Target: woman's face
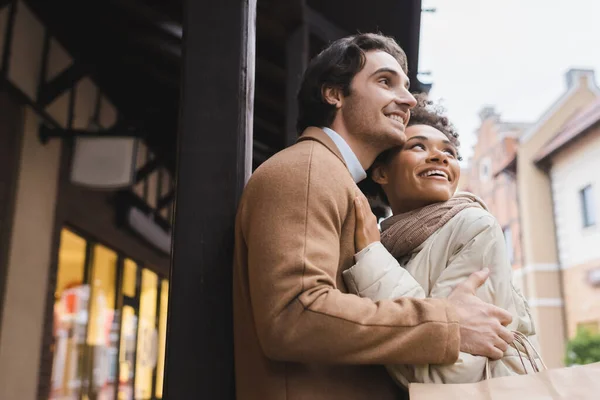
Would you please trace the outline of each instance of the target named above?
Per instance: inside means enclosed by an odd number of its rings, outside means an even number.
[[[413,125],[406,129],[407,141],[401,150],[394,155],[388,164],[375,167],[373,173],[373,179],[381,185],[387,196],[394,214],[402,213],[434,203],[446,201],[452,197],[455,192],[460,176],[460,168],[458,160],[457,150],[442,132],[428,125]]]

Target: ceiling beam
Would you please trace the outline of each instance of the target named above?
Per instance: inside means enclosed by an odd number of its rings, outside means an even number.
[[[183,37],[183,30],[182,26],[179,22],[169,19],[162,13],[146,5],[142,2],[138,0],[107,0],[115,6],[127,12],[131,16],[137,19],[148,23],[168,35],[180,39]]]
[[[338,39],[347,36],[347,32],[340,28],[321,14],[310,7],[306,6],[306,20],[309,26],[310,32],[325,42],[330,42]]]
[[[40,85],[38,100],[41,106],[46,106],[50,104],[63,93],[73,88],[79,80],[80,80],[89,73],[88,69],[83,66],[80,62],[74,61],[73,63],[54,78]]]

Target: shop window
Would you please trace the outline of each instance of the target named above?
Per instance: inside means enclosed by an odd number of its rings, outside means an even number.
[[[145,400],[162,399],[168,298],[168,280],[160,278],[156,273],[102,245],[90,242],[65,228],[61,234],[55,296],[54,325],[55,342],[50,400],[78,400],[82,399],[123,400]]]
[[[86,241],[69,230],[63,229],[61,233],[58,260],[57,282],[55,294],[53,332],[54,336],[53,361],[51,384],[50,399],[79,399],[82,387],[83,373],[83,359],[85,347],[85,335],[87,323],[87,314],[89,294],[89,286],[84,283],[86,256]]]
[[[90,281],[91,285],[90,310],[87,337],[88,353],[90,370],[86,371],[91,381],[88,387],[88,394],[90,398],[99,398],[107,400],[115,399],[116,375],[116,367],[118,351],[117,347],[119,334],[119,316],[116,310],[116,293],[117,253],[101,245],[94,246],[92,272]]]
[[[169,285],[168,281],[165,279],[161,281],[160,306],[159,315],[158,358],[157,373],[156,390],[155,394],[157,398],[162,398],[165,360],[166,338],[167,319],[168,301]]]
[[[149,270],[145,269],[142,272],[142,277],[140,301],[140,313],[138,333],[136,364],[135,395],[135,399],[150,399],[152,395],[153,376],[154,370],[157,364],[157,350],[158,342],[156,325],[157,303],[158,292],[157,291],[158,279],[157,275]]]
[[[138,267],[136,263],[129,259],[124,260],[122,291],[123,301],[119,354],[119,381],[118,400],[130,400],[134,399],[135,358],[138,326],[138,318],[139,310],[137,289],[138,285]]]

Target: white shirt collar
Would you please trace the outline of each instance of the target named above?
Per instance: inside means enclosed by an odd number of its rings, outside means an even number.
[[[364,169],[355,154],[347,143],[338,133],[331,129],[327,127],[322,127],[323,131],[330,137],[337,147],[341,154],[356,184],[361,181],[367,177],[367,175]]]

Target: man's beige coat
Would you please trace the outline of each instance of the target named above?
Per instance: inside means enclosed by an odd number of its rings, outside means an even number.
[[[458,358],[460,341],[459,328],[454,311],[444,299],[402,299],[377,302],[348,293],[341,273],[353,265],[355,220],[354,199],[358,190],[336,146],[320,128],[308,128],[295,145],[271,157],[253,174],[243,194],[236,219],[233,288],[235,363],[237,398],[267,400],[330,399],[396,399],[402,394],[382,365],[400,363],[420,364],[452,363]]]

